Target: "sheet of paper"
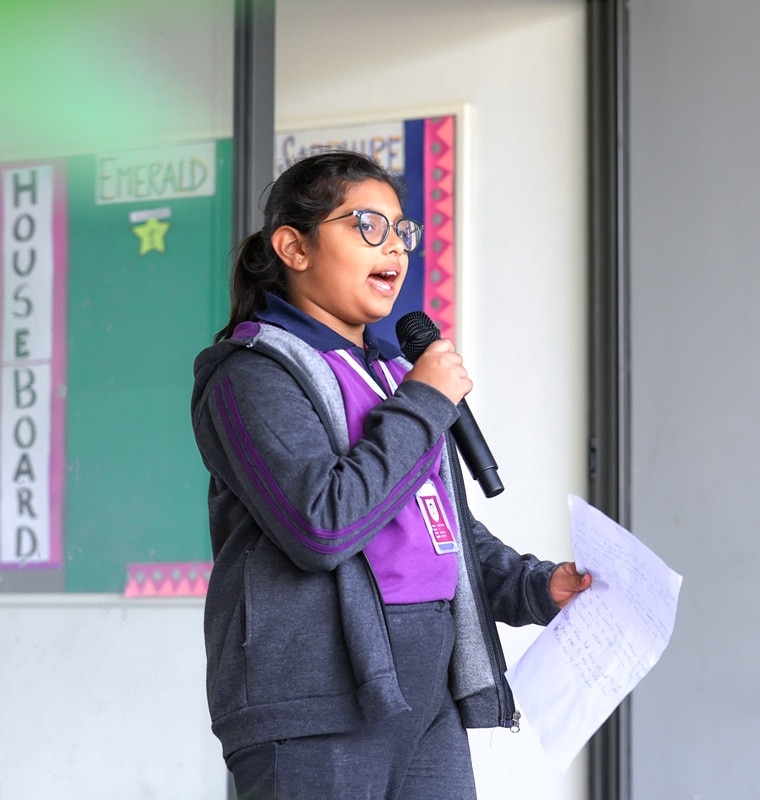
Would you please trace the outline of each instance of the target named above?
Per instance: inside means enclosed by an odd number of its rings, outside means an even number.
[[[567,605],[543,631],[508,673],[509,682],[521,709],[551,760],[564,772],[589,739],[625,697],[658,661],[672,634],[682,578],[629,532],[578,497],[570,496],[572,546],[578,570],[591,572],[593,585]]]

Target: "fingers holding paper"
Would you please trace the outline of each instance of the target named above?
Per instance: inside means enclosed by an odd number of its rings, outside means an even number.
[[[574,562],[561,563],[550,576],[549,587],[552,598],[558,607],[563,607],[578,594],[584,591],[590,587],[592,580],[590,573],[579,573]]]

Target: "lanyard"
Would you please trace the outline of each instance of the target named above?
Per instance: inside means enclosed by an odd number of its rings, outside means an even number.
[[[385,400],[387,396],[380,386],[360,364],[355,357],[351,355],[349,351],[345,350],[336,350],[335,352],[350,366],[375,393]],[[376,363],[379,365],[390,388],[392,395],[396,391],[397,385],[386,364],[379,359]]]

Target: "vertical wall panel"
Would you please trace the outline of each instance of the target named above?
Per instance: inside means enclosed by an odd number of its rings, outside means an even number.
[[[759,606],[756,599],[757,566],[760,561],[760,292],[759,179],[760,104],[754,78],[760,71],[760,50],[757,46],[760,6],[753,0],[631,0],[631,118],[632,432],[632,522],[634,531],[684,576],[675,634],[660,663],[633,694],[634,800],[718,800],[757,797],[757,721],[760,711],[757,683]]]

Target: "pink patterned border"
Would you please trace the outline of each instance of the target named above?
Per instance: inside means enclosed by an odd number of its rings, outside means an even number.
[[[212,562],[168,562],[164,563],[135,563],[127,565],[127,580],[124,590],[124,596],[129,598],[152,597],[202,597],[206,595],[212,566]]]
[[[440,328],[442,337],[454,340],[456,331],[455,298],[455,128],[456,117],[452,116],[425,119],[424,132],[423,180],[425,203],[425,280],[423,290],[423,303],[425,312]]]

